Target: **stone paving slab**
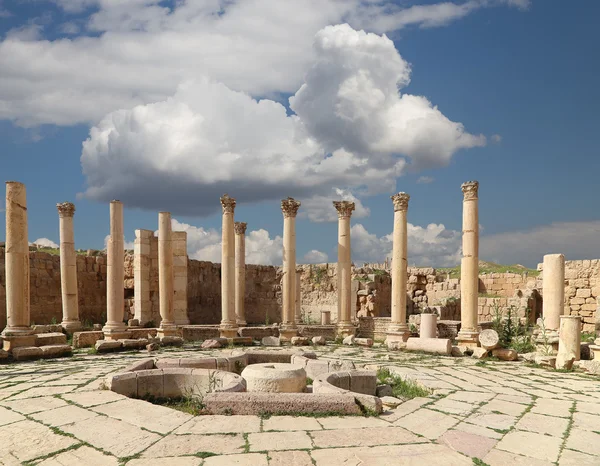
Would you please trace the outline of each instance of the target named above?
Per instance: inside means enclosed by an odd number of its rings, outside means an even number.
[[[26,420],[26,418],[20,414],[16,412],[6,408],[0,406],[0,426],[9,424],[20,421]]]
[[[478,458],[482,458],[496,445],[498,441],[487,437],[457,430],[449,430],[442,435],[438,440],[438,442],[445,445],[458,452],[471,457]]]
[[[46,397],[28,398],[11,401],[7,400],[0,402],[0,405],[6,406],[14,411],[24,414],[30,414],[57,408],[67,406],[66,402],[58,398],[51,396]],[[2,415],[0,415],[0,424],[2,424]]]
[[[429,439],[434,440],[441,436],[445,432],[459,422],[459,420],[448,415],[435,411],[430,410],[426,408],[422,408],[405,417],[395,422],[394,425],[402,427],[410,431],[423,436]]]
[[[575,451],[567,449],[564,449],[561,454],[558,464],[560,466],[596,466],[600,463],[598,457]]]
[[[61,395],[61,398],[85,407],[90,407],[115,401],[126,399],[124,396],[108,390],[101,390],[103,391],[85,392],[75,392]]]
[[[570,449],[600,457],[600,434],[576,428],[571,429],[571,430],[565,446]]]
[[[250,453],[248,454],[244,454],[212,457],[206,458],[202,466],[268,466],[267,454],[257,453]]]
[[[483,462],[491,466],[553,466],[556,464],[547,460],[543,460],[499,450],[494,448],[483,458]]]
[[[569,419],[565,418],[542,415],[537,413],[529,412],[522,417],[516,425],[516,429],[545,434],[560,438],[562,437],[569,424]]]
[[[63,452],[53,457],[44,460],[36,464],[36,466],[77,466],[81,465],[90,466],[118,466],[119,462],[117,458],[113,456],[104,454],[90,447],[84,445],[79,448]]]
[[[263,420],[262,431],[303,431],[322,430],[323,428],[316,418],[297,416],[274,416],[267,419]]]
[[[191,434],[189,435],[171,435],[160,440],[145,451],[142,456],[147,458],[158,457],[166,457],[186,455],[195,455],[202,452],[207,452],[217,454],[225,454],[240,453],[244,451],[245,440],[242,434],[225,435],[221,434],[207,435]]]
[[[199,466],[203,464],[203,459],[195,457],[172,457],[166,458],[155,458],[151,459],[147,458],[134,459],[127,462],[127,466]]]
[[[269,466],[312,466],[312,460],[308,452],[304,451],[271,451],[268,453],[269,459]]]
[[[545,435],[536,433],[521,431],[514,431],[507,434],[497,445],[497,449],[506,451],[517,454],[550,462],[554,462],[558,460],[559,453],[561,442],[560,438]]]
[[[389,423],[381,419],[373,417],[347,416],[343,416],[341,417],[329,417],[319,418],[318,420],[324,429],[341,429],[362,428],[385,427],[389,426]]]
[[[259,417],[247,415],[231,416],[215,415],[203,416],[193,418],[174,431],[175,434],[186,434],[193,433],[197,434],[208,433],[239,433],[260,432],[261,421]]]
[[[571,415],[570,411],[573,406],[573,402],[568,400],[548,399],[537,399],[531,411],[533,413],[544,414],[546,415],[562,417],[570,417]]]
[[[364,446],[391,445],[395,444],[418,443],[426,442],[425,440],[411,433],[404,428],[388,426],[389,427],[381,427],[362,429],[343,429],[316,431],[310,433],[316,447],[322,448]]]
[[[71,405],[67,405],[62,407],[37,413],[31,414],[30,417],[44,424],[49,425],[54,427],[58,427],[98,416],[97,414],[91,411]]]
[[[267,432],[263,433],[252,433],[248,434],[248,440],[251,452],[257,452],[271,450],[307,449],[312,448],[312,441],[309,435],[305,432]]]

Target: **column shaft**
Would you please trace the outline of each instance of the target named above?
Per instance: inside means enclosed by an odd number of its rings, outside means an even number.
[[[158,233],[158,251],[159,273],[159,306],[161,318],[161,323],[159,331],[163,335],[176,333],[175,329],[174,314],[174,299],[173,276],[173,253],[171,233],[171,215],[167,212],[159,212],[158,217],[159,226]]]
[[[407,214],[409,195],[401,192],[391,197],[394,204],[394,217],[393,240],[392,263],[392,284],[391,295],[392,299],[391,308],[391,320],[388,332],[400,332],[403,337],[408,335],[408,329],[406,312],[407,278]]]
[[[222,225],[222,248],[221,281],[222,319],[220,327],[221,336],[226,337],[234,337],[237,333],[237,329],[235,313],[235,275],[234,222],[234,212],[236,201],[226,194],[220,198],[223,210]]]
[[[296,271],[295,297],[295,320],[296,324],[302,323],[301,306],[302,301],[301,284],[301,279],[302,271]]]
[[[295,222],[296,216],[301,203],[292,198],[288,198],[281,201],[281,206],[284,217],[283,240],[283,256],[282,299],[282,331],[280,332],[282,340],[288,340],[297,335],[297,329],[295,317],[296,299],[296,245]]]
[[[66,202],[61,204],[57,204],[59,215],[60,239],[60,260],[61,282],[62,301],[63,317],[61,325],[65,330],[69,331],[78,330],[81,326],[79,319],[78,300],[78,291],[76,254],[75,250],[74,239],[73,218],[75,210],[75,206],[71,203]]]
[[[118,199],[110,202],[110,235],[107,246],[107,321],[103,329],[104,334],[106,339],[116,339],[125,337],[126,326],[123,321],[124,315],[124,240],[123,217],[123,205]]]
[[[355,208],[355,203],[347,201],[334,201],[334,205],[338,213],[338,268],[337,272],[338,276],[338,317],[337,328],[338,334],[344,335],[354,334],[355,329],[351,321],[351,308],[353,304],[351,298],[351,251],[350,228],[350,220],[352,212]]]
[[[187,293],[188,285],[188,266],[187,243],[187,232],[183,231],[171,232],[173,249],[174,303],[174,319],[176,325],[189,325]]]
[[[150,245],[151,239],[154,235],[153,231],[137,229],[135,232],[136,237],[134,243],[134,318],[137,319],[142,326],[152,320],[150,297],[150,266],[151,268]]]
[[[246,278],[245,261],[245,235],[247,224],[244,222],[235,222],[234,226],[235,232],[235,307],[236,321],[239,326],[245,326],[246,322],[244,305],[245,299],[245,282]]]
[[[26,188],[22,183],[10,181],[6,183],[6,233],[5,256],[7,325],[2,333],[4,337],[27,335],[32,333],[30,328],[29,273],[29,251],[26,194]],[[4,349],[7,349],[6,340]]]
[[[560,325],[560,316],[563,315],[564,307],[565,257],[561,254],[544,255],[543,262],[543,280],[542,284],[543,300],[543,313],[544,323],[546,330],[558,330]]]
[[[464,194],[463,205],[463,229],[462,242],[463,256],[461,262],[461,329],[457,338],[458,342],[464,346],[476,346],[478,342],[478,288],[479,280],[478,276],[479,266],[478,252],[479,248],[478,197],[478,181],[465,182],[461,187]]]

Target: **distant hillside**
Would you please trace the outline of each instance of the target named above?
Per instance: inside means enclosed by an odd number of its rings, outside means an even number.
[[[479,260],[479,274],[502,273],[514,273],[521,274],[525,272],[531,276],[538,276],[540,272],[535,269],[530,269],[520,264],[508,265],[497,264],[492,262],[488,262]],[[449,273],[451,278],[460,278],[460,266],[447,268],[436,268],[437,272]]]

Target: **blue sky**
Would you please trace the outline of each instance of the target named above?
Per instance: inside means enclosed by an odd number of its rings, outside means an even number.
[[[476,178],[480,183],[480,223],[483,228],[480,255],[483,259],[534,266],[545,253],[564,252],[568,259],[597,258],[600,247],[597,176],[600,168],[595,133],[600,123],[596,106],[600,101],[598,48],[600,40],[596,21],[600,13],[598,1],[564,2],[547,0],[531,2],[527,9],[501,5],[479,8],[437,27],[422,27],[424,23],[410,24],[386,32],[403,59],[411,65],[411,81],[401,92],[425,97],[451,121],[462,123],[469,134],[487,136],[486,146],[455,150],[448,165],[406,173],[396,179],[396,190],[410,193],[409,223],[416,226],[443,225],[441,237],[453,237],[444,244],[417,231],[413,239],[418,245],[408,263],[443,265],[457,257],[451,249],[461,245],[456,233],[461,230],[462,182]],[[3,179],[25,182],[28,192],[30,241],[44,237],[58,242],[57,202],[76,202],[76,246],[83,248],[102,248],[109,228],[107,203],[80,196],[89,187],[81,165],[82,143],[98,120],[95,115],[78,117],[66,124],[62,115],[51,115],[39,125],[39,109],[20,110],[8,87],[0,96],[0,108],[9,101],[8,110],[0,112],[0,134]],[[74,5],[65,0],[56,4],[41,1],[0,3],[6,14],[0,17],[0,32],[4,44],[18,27],[42,24],[27,41],[74,39],[80,34],[62,34],[66,23],[77,25],[83,34],[98,39],[109,32],[86,27],[97,5],[73,13]],[[371,212],[367,217],[352,219],[375,237],[357,237],[353,253],[354,260],[379,260],[388,253],[393,211],[389,191],[362,196],[363,188],[354,185],[354,193]],[[263,201],[247,203],[239,196],[235,219],[248,222],[249,230],[265,229],[271,240],[282,233],[282,217],[278,200],[288,194],[278,186]],[[298,259],[314,249],[335,261],[337,232],[336,222],[312,222],[303,217],[297,222]],[[156,229],[158,209],[177,211],[178,202],[195,202],[182,191],[154,209],[125,208],[126,239],[132,242],[135,228]],[[254,90],[240,89],[258,98],[275,95],[289,108],[286,98],[295,93],[303,73],[296,78],[272,85],[273,94],[258,81]],[[204,216],[173,214],[179,222],[219,232],[221,217],[217,210]],[[33,77],[2,64],[4,56],[0,51],[0,77],[19,78],[33,89],[44,86],[44,72]],[[198,203],[219,206],[218,195],[208,189]],[[201,243],[199,248],[209,247],[200,258],[212,258],[217,246]],[[256,243],[258,258],[261,251],[277,247],[277,243]],[[277,263],[277,252],[266,253],[263,261]],[[125,99],[111,110],[131,107],[131,100]],[[145,97],[144,104],[165,99]],[[4,238],[4,221],[1,217],[0,238]],[[401,2],[402,8],[410,8],[415,2]],[[144,189],[159,189],[150,182]],[[436,2],[416,2],[433,7]],[[25,56],[24,60],[37,60],[37,56]],[[308,67],[298,64],[300,72]]]

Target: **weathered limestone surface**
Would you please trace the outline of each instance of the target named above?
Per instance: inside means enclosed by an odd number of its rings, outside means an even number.
[[[570,369],[572,366],[574,361],[580,360],[581,352],[581,316],[560,316],[560,323],[559,338],[558,353],[556,359],[556,369]]]
[[[296,244],[295,222],[297,213],[300,207],[301,203],[292,198],[288,198],[281,201],[281,207],[284,219],[283,244],[283,266],[282,289],[282,323],[280,331],[281,337],[286,341],[288,341],[297,334],[296,317]]]
[[[176,329],[174,317],[173,256],[172,232],[171,217],[170,212],[159,212],[158,217],[159,228],[158,233],[159,290],[159,296],[161,320],[159,331],[159,337],[172,336],[176,334]]]
[[[172,231],[171,234],[173,258],[173,293],[174,299],[173,303],[174,315],[174,320],[176,325],[186,325],[190,324],[190,320],[188,316],[188,266],[189,262],[187,252],[187,232],[183,231]]]
[[[235,313],[235,265],[234,212],[237,201],[226,194],[220,198],[223,213],[222,220],[222,250],[221,273],[221,311],[222,315],[220,327],[220,332],[222,337],[231,337],[237,335],[237,327]]]
[[[243,222],[234,222],[235,238],[235,311],[237,324],[242,327],[247,324],[245,314],[244,304],[245,304],[246,275],[245,252],[245,234],[247,226],[247,223]]]
[[[406,349],[410,351],[422,351],[431,353],[449,355],[451,354],[452,344],[451,340],[447,339],[429,338],[409,338],[406,342]]]
[[[59,217],[60,253],[61,277],[62,301],[63,312],[62,325],[67,331],[71,332],[80,328],[81,324],[79,319],[78,296],[77,273],[77,260],[75,248],[73,224],[73,218],[75,211],[75,207],[73,203],[66,202],[57,205]]]
[[[407,286],[407,255],[408,251],[407,216],[408,204],[410,197],[408,194],[401,192],[391,197],[394,205],[393,252],[392,250],[391,318],[389,329],[390,332],[395,332],[408,333],[408,328],[406,310]]]
[[[437,338],[437,314],[422,314],[421,319],[419,337],[422,338]]]
[[[339,334],[345,336],[355,333],[355,329],[351,322],[351,250],[350,227],[350,220],[352,213],[355,209],[355,203],[348,201],[334,201],[333,203],[338,213],[338,316],[337,329]]]
[[[543,273],[544,277],[543,284],[543,295],[544,299],[543,306],[543,314],[546,329],[551,330],[558,330],[560,323],[560,316],[563,314],[564,300],[565,260],[563,254],[551,254],[544,256]]]

